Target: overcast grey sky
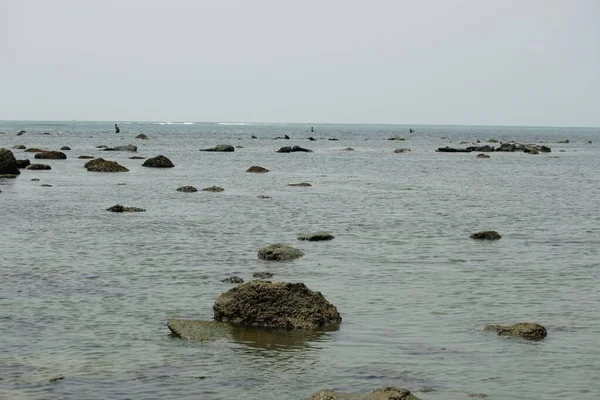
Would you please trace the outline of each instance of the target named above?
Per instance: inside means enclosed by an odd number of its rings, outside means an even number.
[[[0,119],[212,121],[240,121],[441,124],[600,126],[600,0],[300,0],[0,0]]]

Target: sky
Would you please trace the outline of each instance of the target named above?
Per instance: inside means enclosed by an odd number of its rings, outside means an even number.
[[[0,120],[51,120],[273,122],[472,125],[600,126],[600,0],[587,0],[210,0],[0,0]]]

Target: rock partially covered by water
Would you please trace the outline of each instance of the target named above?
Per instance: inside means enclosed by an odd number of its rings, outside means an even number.
[[[125,207],[119,204],[113,206],[106,209],[107,211],[114,212],[145,212],[146,210],[141,208],[135,207]]]
[[[321,293],[309,290],[303,283],[272,282],[255,280],[231,289],[219,296],[213,307],[214,320],[240,326],[267,328],[296,329],[314,329],[324,327],[336,327],[340,324],[342,319],[336,307],[327,301]]]
[[[394,150],[394,153],[406,153],[411,151],[410,149],[406,148],[399,148]]]
[[[261,272],[256,272],[251,275],[255,278],[262,279],[268,279],[273,277],[274,275],[273,273],[265,271]]]
[[[148,136],[142,133],[138,135],[134,138],[145,140],[149,139]]]
[[[476,158],[481,159],[485,159],[490,158],[490,156],[486,154],[482,153],[481,153],[477,155]]]
[[[29,148],[24,151],[26,152],[31,152],[36,153],[45,152],[49,150],[45,150],[37,148]]]
[[[202,149],[199,151],[216,152],[233,152],[236,150],[235,149],[232,145],[224,144],[220,144],[222,145],[218,145],[212,148]]]
[[[174,164],[166,157],[162,155],[160,155],[155,157],[147,159],[142,165],[143,167],[160,168],[173,168]]]
[[[80,155],[82,156],[78,156],[78,159],[93,159],[96,157],[85,155]]]
[[[171,319],[166,323],[173,335],[182,339],[196,341],[205,341],[222,338],[230,334],[232,327],[224,323],[212,321],[192,320]]]
[[[106,147],[105,149],[104,147],[104,151],[120,151],[137,152],[137,146],[130,144],[128,145],[118,146],[110,148]],[[102,146],[97,146],[100,147]]]
[[[311,241],[326,241],[334,239],[335,237],[331,234],[327,232],[311,232],[313,233],[302,234],[298,236],[298,240]]]
[[[282,147],[278,150],[277,151],[278,153],[282,153],[301,152],[312,152],[312,150],[300,147],[301,146],[293,146],[291,147]]]
[[[443,148],[439,148],[435,151],[440,152],[453,152],[451,153],[460,152],[470,152],[472,151],[468,149],[452,148],[451,148],[447,146]]]
[[[341,393],[331,390],[322,390],[313,394],[308,400],[420,400],[409,391],[410,390],[394,387],[385,387],[387,388],[382,388],[366,393],[361,394],[349,393]]]
[[[473,233],[470,237],[470,238],[478,240],[498,240],[502,237],[498,232],[494,231],[481,231],[479,232]]]
[[[51,165],[41,164],[34,163],[27,166],[26,169],[31,170],[51,170]]]
[[[302,183],[298,183],[288,184],[288,186],[297,187],[310,187],[313,185],[307,182],[300,182]]]
[[[72,149],[68,146],[64,146],[59,149],[62,151],[69,151]]]
[[[484,330],[497,332],[498,336],[513,336],[522,337],[528,339],[544,339],[547,335],[547,331],[545,327],[537,323],[522,322],[512,325],[496,325],[492,324],[484,326]]]
[[[22,169],[23,169],[30,165],[31,164],[29,159],[17,159],[16,162],[17,168]]]
[[[277,243],[279,244],[274,244],[264,247],[259,250],[257,255],[259,259],[271,261],[283,261],[296,259],[303,256],[304,254],[303,252],[291,246],[286,245]]]
[[[198,191],[195,187],[191,186],[182,186],[177,189],[177,191],[189,193],[196,192]]]
[[[260,173],[266,173],[270,171],[270,170],[260,166],[252,166],[245,172]]]
[[[67,159],[67,157],[65,153],[58,151],[45,151],[43,152],[37,152],[34,157],[34,158],[39,159],[51,159],[56,160]]]
[[[12,147],[12,149],[25,150],[26,148],[26,146],[24,145],[16,145]]]
[[[127,172],[130,170],[125,167],[121,165],[114,161],[107,161],[102,158],[99,158],[88,161],[84,166],[88,171],[97,172]]]
[[[228,277],[221,280],[221,282],[225,283],[240,284],[244,283],[244,279],[240,277],[236,276],[230,276],[232,277]]]
[[[222,188],[217,186],[213,186],[211,187],[203,188],[202,191],[213,192],[222,192],[225,190]]]
[[[20,174],[14,154],[8,149],[4,148],[0,148],[0,175],[18,175]]]

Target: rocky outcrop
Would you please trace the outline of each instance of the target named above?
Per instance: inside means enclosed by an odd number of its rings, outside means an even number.
[[[39,152],[35,154],[34,158],[37,159],[43,159],[62,160],[67,159],[67,157],[65,153],[58,151],[45,151],[43,152]]]
[[[199,191],[194,187],[192,186],[183,186],[176,189],[176,190],[180,192],[183,192],[190,193]]]
[[[222,188],[217,186],[213,186],[211,187],[203,188],[202,191],[215,192],[222,192],[225,190]]]
[[[498,232],[494,231],[481,231],[479,232],[473,233],[470,237],[470,238],[478,240],[498,240],[502,237]]]
[[[270,261],[283,261],[296,259],[301,257],[305,254],[303,252],[293,247],[286,245],[277,243],[279,244],[273,244],[262,248],[258,251],[257,258]]]
[[[279,153],[283,153],[302,152],[312,152],[312,150],[300,147],[301,146],[294,146],[288,147],[290,146],[286,147],[282,147],[278,150],[276,151]]]
[[[166,323],[173,335],[182,339],[194,341],[205,341],[217,339],[228,336],[233,328],[227,324],[213,321],[191,320],[171,319]]]
[[[366,393],[361,394],[349,393],[342,393],[331,390],[322,390],[313,394],[308,400],[420,400],[407,389],[392,387],[385,387],[387,388],[382,388]]]
[[[147,159],[142,165],[143,167],[160,168],[172,168],[175,166],[174,165],[167,157],[160,155],[155,157]]]
[[[300,182],[302,183],[298,183],[288,184],[288,186],[297,187],[310,187],[313,185],[307,182]]]
[[[221,282],[226,283],[236,284],[240,284],[244,283],[244,279],[240,278],[242,277],[234,276],[230,276],[232,277],[228,277],[221,280]]]
[[[537,323],[522,322],[512,325],[498,325],[492,324],[484,326],[484,330],[497,332],[498,336],[513,336],[520,337],[528,339],[544,339],[547,335],[547,331],[545,327]]]
[[[340,324],[342,319],[336,307],[327,301],[321,293],[309,290],[303,283],[272,282],[255,280],[233,288],[219,296],[213,307],[214,319],[219,322],[225,322],[239,326],[267,328],[296,329],[314,329],[324,327],[336,327]]]
[[[31,163],[29,159],[17,159],[16,162],[17,168],[22,169],[23,169],[30,165]]]
[[[97,158],[87,162],[84,166],[88,171],[97,172],[127,172],[130,170],[123,166],[122,166],[116,162],[104,160],[103,158]]]
[[[14,154],[8,149],[4,148],[0,148],[0,175],[18,175],[20,174]]]
[[[311,232],[313,233],[301,234],[298,236],[298,240],[309,241],[326,241],[334,239],[335,237],[331,234],[327,232]]]
[[[139,139],[145,140],[149,139],[148,136],[142,133],[138,135],[134,138]]]
[[[266,173],[270,171],[270,170],[260,166],[252,166],[245,172],[260,173]]]
[[[51,166],[50,165],[42,164],[38,164],[34,163],[27,166],[26,169],[31,170],[51,170]]]
[[[120,151],[137,152],[137,146],[135,146],[131,144],[128,145],[118,146],[110,148],[109,148],[105,146],[104,151]],[[102,146],[98,146],[99,149]]]
[[[199,151],[214,152],[233,152],[236,150],[235,149],[232,145],[222,144],[220,145],[218,145],[212,148],[202,149]]]
[[[120,213],[123,212],[145,212],[146,210],[141,208],[135,207],[125,207],[119,204],[113,206],[106,209],[107,211]]]

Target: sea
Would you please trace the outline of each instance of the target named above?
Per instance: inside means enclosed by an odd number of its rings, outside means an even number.
[[[44,160],[50,171],[22,170],[17,179],[0,179],[0,399],[306,399],[321,388],[360,393],[387,386],[405,387],[421,400],[488,399],[599,399],[600,390],[600,128],[250,123],[27,121],[0,121],[0,147],[22,146],[56,150],[68,145],[67,160]],[[273,272],[273,281],[303,282],[337,307],[344,320],[337,331],[269,332],[250,330],[208,342],[194,342],[173,337],[166,324],[169,318],[212,320],[215,299],[235,285],[220,280],[236,275],[248,281],[260,271]],[[490,153],[490,159],[477,159],[477,153],[437,153],[436,148],[491,144],[489,140],[541,144],[551,147],[551,153]],[[488,323],[538,322],[547,328],[548,337],[538,341],[500,336],[482,329]],[[258,249],[274,243],[290,244],[306,254],[287,263],[258,260]],[[85,170],[82,154],[116,161],[131,171],[123,173],[96,173]],[[171,169],[147,168],[130,156],[167,156],[176,166]],[[330,231],[336,238],[327,242],[301,242],[297,235],[315,231]],[[496,241],[476,241],[469,235],[482,230],[496,230],[503,237]],[[223,192],[182,193],[175,189],[185,185],[225,188]],[[138,153],[104,151],[96,146],[116,146],[136,144]],[[146,209],[138,213],[111,213],[105,209],[116,204]],[[221,144],[236,146],[234,153],[198,151]],[[280,147],[298,145],[313,152],[277,153]],[[270,169],[265,175],[245,172],[253,164]],[[34,154],[14,149],[15,158],[34,160]],[[312,186],[288,186],[305,181]],[[149,140],[134,138],[143,132]]]

